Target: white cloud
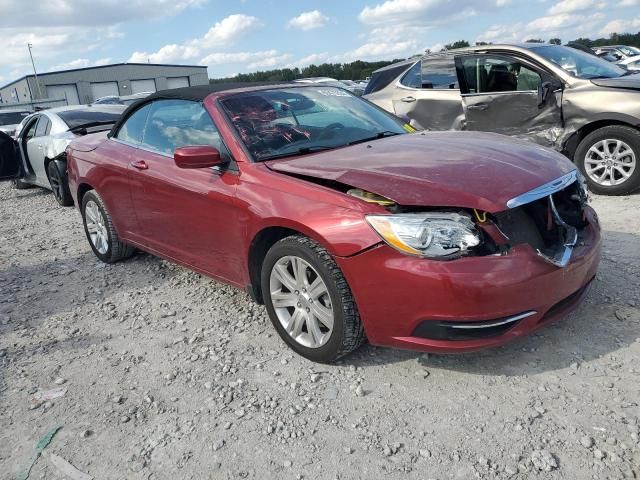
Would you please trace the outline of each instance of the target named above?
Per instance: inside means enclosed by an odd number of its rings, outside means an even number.
[[[107,65],[113,63],[113,59],[110,57],[106,58],[97,59],[94,63],[95,66],[100,66]]]
[[[541,38],[545,39],[553,37],[568,38],[575,38],[581,36],[592,36],[605,17],[601,12],[586,14],[569,14],[569,13],[539,17],[528,22],[521,22],[505,25],[493,25],[484,33],[478,36],[476,41],[497,42],[520,42],[532,38]]]
[[[215,52],[208,55],[201,60],[200,64],[209,66],[211,70],[209,75],[216,76],[216,66],[223,65],[244,65],[243,70],[270,69],[287,66],[287,62],[289,62],[291,55],[287,53],[282,53],[277,50],[265,50],[267,51],[245,52],[237,52],[233,53],[227,52]]]
[[[480,10],[484,13],[494,9],[511,5],[511,0],[493,0],[489,3],[485,0],[459,0],[455,1],[439,0],[387,0],[379,4],[372,6],[365,6],[358,18],[362,23],[370,25],[396,25],[400,23],[427,26],[439,25],[463,13],[466,17],[471,14],[476,15]]]
[[[204,47],[215,47],[226,44],[232,43],[239,37],[243,36],[263,26],[257,17],[240,14],[233,14],[216,23],[203,37]],[[192,43],[200,43],[200,40],[197,40]]]
[[[329,20],[329,18],[321,13],[319,10],[312,10],[314,11],[304,12],[297,16],[289,20],[288,25],[290,27],[296,28],[305,31],[320,28],[326,25]]]
[[[640,17],[636,17],[638,18],[625,20],[621,19],[611,21],[606,24],[601,30],[601,34],[605,35],[609,35],[613,33],[618,33],[620,34],[625,33],[634,32],[640,28]]]
[[[620,7],[627,7],[640,5],[640,0],[622,0],[620,3]]]
[[[31,2],[26,6],[24,0],[0,0],[0,11],[3,12],[2,19],[2,27],[20,27],[47,26],[56,25],[57,27],[66,26],[84,27],[102,25],[112,25],[142,18],[147,19],[175,15],[191,7],[202,5],[206,0],[129,0],[125,2],[114,0],[62,0]]]
[[[562,0],[551,7],[548,11],[548,15],[554,15],[563,14],[596,9],[604,8],[607,4],[600,0]]]
[[[128,62],[140,62],[163,63],[182,62],[192,60],[207,54],[211,50],[231,44],[250,33],[262,27],[262,23],[255,17],[242,14],[233,14],[216,23],[200,38],[190,40],[182,44],[169,44],[162,47],[157,52],[135,51],[129,58]],[[206,63],[203,58],[202,63]]]
[[[329,60],[347,62],[354,61],[359,59],[364,60],[388,60],[421,52],[423,50],[418,47],[416,40],[411,39],[403,42],[369,42],[355,49],[329,59]]]

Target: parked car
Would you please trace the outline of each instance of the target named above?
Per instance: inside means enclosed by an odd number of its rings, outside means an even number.
[[[392,113],[409,119],[414,127],[432,130],[476,130],[500,133],[530,140],[555,149],[572,159],[585,176],[591,189],[596,193],[612,195],[626,194],[640,188],[640,77],[594,56],[566,46],[530,43],[522,45],[498,45],[480,46],[425,56],[408,65],[392,79],[388,79],[391,66],[374,73],[366,98]],[[379,82],[376,76],[387,77],[387,81]]]
[[[21,109],[0,109],[0,131],[12,137],[16,134],[16,129],[21,122],[31,113],[29,110]]]
[[[67,152],[70,190],[82,215],[87,239],[97,258],[108,263],[128,258],[136,247],[246,290],[257,302],[264,302],[276,331],[293,350],[313,361],[331,362],[369,340],[372,344],[444,352],[457,352],[498,345],[531,332],[559,318],[579,304],[596,273],[601,246],[597,216],[589,206],[581,176],[566,158],[552,150],[494,134],[463,132],[427,132],[408,134],[412,129],[393,116],[342,89],[325,85],[290,85],[227,89],[214,85],[159,92],[130,107],[109,134],[88,135],[72,142]]]
[[[359,85],[354,82],[348,81],[338,80],[328,77],[308,77],[310,78],[297,79],[293,81],[296,83],[300,83],[322,85],[333,86],[345,89],[358,96],[361,96],[364,92],[365,88]]]
[[[54,108],[34,113],[23,120],[21,128],[15,139],[0,133],[0,148],[2,153],[0,163],[5,177],[13,177],[16,188],[26,188],[36,186],[52,190],[58,203],[63,206],[73,205],[67,182],[65,149],[74,138],[93,132],[111,128],[120,116],[126,107],[117,105],[104,105],[102,106],[71,106]]]
[[[143,92],[125,96],[108,96],[102,97],[94,101],[92,105],[124,105],[128,106],[140,99],[144,98],[148,96],[154,92]]]
[[[627,59],[627,58],[640,55],[640,48],[635,47],[631,46],[619,45],[613,45],[609,46],[605,46],[593,47],[597,55],[605,54],[610,56],[616,59],[616,61]]]
[[[640,71],[640,55],[632,57],[630,57],[626,59],[619,62],[617,63],[620,65],[625,68],[629,71],[631,71],[635,73]]]

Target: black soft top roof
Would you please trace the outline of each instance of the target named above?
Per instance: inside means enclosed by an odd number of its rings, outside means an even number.
[[[172,99],[181,100],[202,101],[211,94],[227,91],[246,89],[250,89],[258,87],[281,86],[285,87],[310,86],[307,84],[303,84],[287,82],[238,82],[234,83],[228,83],[210,84],[178,88],[158,91],[131,104],[128,107],[122,114],[109,133],[108,137],[112,137],[132,111],[137,109],[142,105],[146,104],[158,99]]]

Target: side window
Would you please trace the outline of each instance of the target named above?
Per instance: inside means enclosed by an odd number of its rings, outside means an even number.
[[[143,136],[148,115],[151,108],[151,104],[147,104],[130,115],[118,131],[115,137],[130,144],[138,145],[142,143]]]
[[[499,56],[469,56],[461,59],[463,73],[470,93],[487,93],[537,90],[541,82],[541,76],[537,71],[514,58]]]
[[[204,145],[210,145],[219,150],[223,159],[230,157],[228,152],[213,121],[201,103],[187,100],[159,100],[152,103],[143,140],[143,146],[167,155],[173,155],[175,149],[183,146]]]
[[[26,130],[24,136],[24,140],[27,141],[33,138],[34,138],[38,121],[39,116],[38,118],[33,119],[30,124],[26,127]]]
[[[422,67],[421,62],[417,62],[416,64],[409,69],[401,79],[400,82],[403,85],[407,87],[419,89],[422,88],[422,80],[421,71]]]
[[[449,56],[427,58],[422,59],[421,84],[422,88],[427,89],[455,89],[459,88],[456,70],[453,58]]]
[[[40,115],[35,132],[35,136],[37,137],[46,136],[48,133],[50,129],[51,123],[49,119],[44,115]]]

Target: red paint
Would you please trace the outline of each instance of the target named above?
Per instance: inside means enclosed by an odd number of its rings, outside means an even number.
[[[399,136],[327,152],[263,163],[252,163],[216,100],[221,94],[209,96],[204,103],[236,162],[236,170],[180,169],[173,158],[128,146],[103,136],[88,135],[73,142],[68,152],[70,188],[77,204],[79,189],[89,185],[101,195],[123,241],[244,289],[250,282],[248,262],[250,246],[258,233],[268,227],[285,227],[318,240],[336,259],[353,291],[369,340],[375,344],[434,351],[453,352],[498,345],[540,327],[540,319],[555,304],[586,285],[594,275],[599,261],[601,244],[597,222],[591,224],[583,246],[577,249],[568,268],[559,269],[541,260],[529,246],[518,246],[505,256],[468,257],[446,263],[405,256],[384,245],[363,217],[369,213],[387,213],[383,208],[282,172],[332,179],[384,195],[406,205],[467,207],[488,211],[506,210],[506,200],[558,177],[573,168],[560,154],[506,137],[483,134],[439,133]],[[533,309],[537,312],[500,337],[473,341],[440,342],[410,337],[417,324],[424,319],[487,320],[516,314]],[[148,168],[140,171],[132,163],[144,162]],[[579,299],[567,308],[574,308]]]

